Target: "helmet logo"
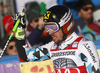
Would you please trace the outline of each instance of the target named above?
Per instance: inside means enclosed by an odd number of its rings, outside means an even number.
[[[51,11],[46,11],[46,13],[44,15],[44,19],[49,19],[49,18]]]
[[[67,11],[64,16],[61,18],[59,23],[60,25],[60,27],[67,23],[70,19],[71,19],[72,15],[71,11],[69,10],[68,14]]]

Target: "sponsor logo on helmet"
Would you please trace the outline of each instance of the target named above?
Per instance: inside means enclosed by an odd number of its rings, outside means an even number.
[[[71,19],[72,15],[71,11],[69,10],[68,14],[67,11],[62,18],[61,18],[59,23],[61,28],[64,24],[65,24]]]
[[[44,15],[44,19],[49,19],[49,18],[51,11],[46,11],[46,13]]]

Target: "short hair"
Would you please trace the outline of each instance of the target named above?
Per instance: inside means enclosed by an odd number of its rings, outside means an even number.
[[[95,7],[91,0],[80,0],[78,1],[76,7],[77,5],[76,9],[79,13],[80,10],[80,8],[81,10],[83,6],[90,4],[94,7]]]

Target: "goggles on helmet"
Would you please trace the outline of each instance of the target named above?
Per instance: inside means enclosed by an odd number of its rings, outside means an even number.
[[[58,24],[53,22],[49,23],[45,23],[45,30],[48,32],[52,32],[53,33],[59,30]]]

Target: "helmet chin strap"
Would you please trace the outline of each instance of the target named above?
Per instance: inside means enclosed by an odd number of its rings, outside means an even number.
[[[61,28],[63,34],[63,38],[62,41],[63,41],[67,38],[67,34],[64,33],[62,27]]]

